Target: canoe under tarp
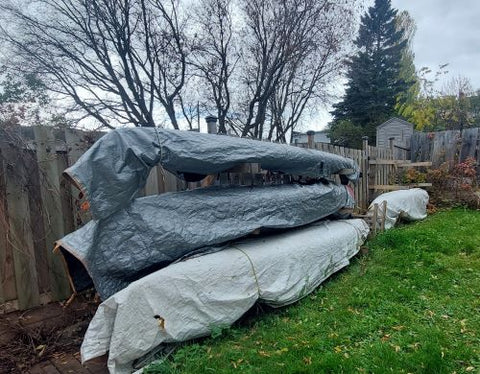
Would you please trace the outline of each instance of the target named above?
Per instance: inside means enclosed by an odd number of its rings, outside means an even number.
[[[57,241],[57,245],[66,257],[74,287],[78,291],[92,284],[82,267],[85,267],[102,299],[106,299],[132,282],[181,258],[192,253],[218,250],[223,248],[227,242],[247,235],[258,229],[287,229],[305,225],[319,220],[337,212],[344,207],[353,208],[354,202],[347,186],[330,183],[320,183],[311,185],[290,184],[270,186],[222,187],[218,186],[150,196],[136,199],[128,206],[100,220],[93,220],[74,232]]]
[[[349,259],[358,252],[370,229],[362,219],[326,221],[266,238],[245,240],[231,244],[223,251],[192,258],[170,265],[135,282],[106,300],[100,305],[88,328],[81,348],[82,362],[109,353],[108,365],[111,373],[130,373],[133,361],[163,343],[179,342],[211,334],[215,327],[231,325],[258,301],[277,307],[289,304],[307,295],[332,274],[349,264]]]
[[[145,184],[151,168],[157,164],[181,177],[195,175],[199,177],[224,171],[243,163],[259,163],[262,169],[313,178],[328,178],[335,174],[341,174],[355,183],[359,176],[359,167],[353,160],[326,152],[255,140],[219,135],[154,128],[125,128],[111,131],[98,140],[75,164],[64,172],[84,193],[90,205],[90,210],[94,219],[101,219],[128,205],[137,195],[139,191]]]

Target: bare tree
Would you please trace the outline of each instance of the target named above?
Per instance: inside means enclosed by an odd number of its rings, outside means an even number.
[[[243,62],[243,82],[249,95],[245,105],[245,118],[242,136],[264,137],[265,124],[268,116],[273,124],[268,133],[268,138],[272,137],[275,130],[277,140],[285,140],[285,135],[299,120],[307,104],[319,91],[321,81],[329,74],[333,74],[340,64],[332,64],[333,59],[341,63],[344,51],[343,46],[351,35],[351,24],[345,16],[351,2],[332,2],[328,0],[244,0],[243,7],[246,17]],[[285,125],[285,115],[290,117]],[[335,38],[335,33],[341,36]]]
[[[138,126],[153,126],[162,124],[166,113],[174,129],[180,127],[177,115],[181,111],[190,129],[197,127],[194,122],[199,119],[200,109],[219,118],[219,133],[226,133],[229,128],[239,135],[285,141],[288,135],[301,121],[306,108],[313,108],[324,99],[328,83],[340,73],[346,46],[351,35],[354,6],[358,0],[196,0],[187,2],[182,0],[26,0],[20,7],[15,0],[5,0],[0,6],[3,21],[0,34],[19,58],[22,70],[40,74],[50,91],[71,99],[75,110],[79,109],[105,126],[114,128],[116,123],[131,123]],[[189,9],[195,9],[197,15],[186,17]]]
[[[0,4],[0,9],[10,26],[1,28],[2,35],[20,58],[24,69],[41,73],[50,89],[72,99],[77,106],[105,126],[114,127],[111,122],[133,123],[138,126],[154,126],[159,123],[159,112],[166,112],[174,128],[179,128],[175,112],[176,101],[185,81],[187,44],[184,32],[185,24],[180,20],[177,0],[38,0],[19,5],[9,2]]]
[[[194,68],[192,73],[200,77],[207,87],[202,91],[206,93],[206,99],[203,104],[209,113],[212,109],[212,104],[218,120],[218,132],[225,134],[227,130],[226,120],[231,104],[231,77],[238,59],[235,49],[232,43],[233,33],[231,10],[231,0],[200,0],[196,9],[195,52],[188,61]]]
[[[348,50],[348,42],[352,38],[353,26],[343,21],[352,17],[353,10],[338,3],[334,4],[326,2],[310,2],[304,1],[304,5],[310,12],[309,17],[305,17],[303,26],[308,32],[309,43],[300,58],[291,60],[284,72],[269,101],[272,121],[268,135],[268,139],[283,142],[287,141],[287,133],[291,133],[297,127],[307,106],[320,106],[332,99],[328,87],[332,85],[332,81],[340,76],[343,69],[343,62]]]

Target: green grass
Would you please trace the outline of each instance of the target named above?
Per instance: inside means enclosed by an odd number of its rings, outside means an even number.
[[[353,260],[351,266],[334,276],[315,292],[297,303],[277,310],[266,309],[261,313],[252,313],[234,326],[206,339],[182,345],[171,358],[162,363],[152,365],[143,373],[406,373],[480,373],[480,212],[458,209],[438,213],[421,222],[405,225],[386,232],[366,243],[368,253]]]

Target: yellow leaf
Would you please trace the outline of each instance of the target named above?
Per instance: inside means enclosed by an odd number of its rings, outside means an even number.
[[[341,346],[337,346],[334,348],[335,352],[340,353],[342,351],[342,347]]]
[[[266,352],[261,350],[262,351],[258,351],[259,355],[265,357],[271,357],[271,356],[270,354]]]

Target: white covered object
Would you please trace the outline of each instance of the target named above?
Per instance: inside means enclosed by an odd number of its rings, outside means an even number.
[[[385,220],[385,229],[390,229],[395,225],[399,218],[405,219],[411,221],[426,219],[427,213],[426,209],[429,198],[429,194],[424,190],[419,188],[413,188],[415,189],[402,190],[381,194],[371,204],[369,208],[370,212],[376,203],[379,205],[386,200],[387,206],[387,210]],[[383,214],[383,212],[380,208],[379,214]]]
[[[135,282],[106,300],[100,305],[86,333],[81,350],[83,362],[109,352],[108,365],[111,373],[129,373],[132,362],[162,343],[183,341],[194,338],[209,335],[213,326],[230,325],[239,318],[258,300],[276,307],[291,303],[307,295],[332,274],[347,265],[350,258],[356,254],[368,233],[368,227],[362,219],[329,221],[273,236],[239,242],[222,251],[190,259],[170,265]]]

